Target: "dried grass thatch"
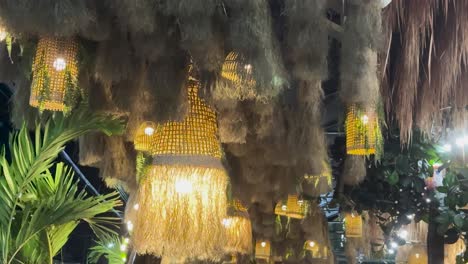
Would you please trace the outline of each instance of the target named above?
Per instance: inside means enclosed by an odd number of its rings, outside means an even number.
[[[359,184],[365,179],[366,175],[366,160],[365,156],[352,155],[348,155],[345,160],[345,162],[343,174],[342,178],[345,184],[348,185],[354,186]]]

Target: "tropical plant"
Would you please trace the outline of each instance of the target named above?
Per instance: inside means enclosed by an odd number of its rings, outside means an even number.
[[[129,241],[128,242],[128,238],[120,238],[115,235],[103,236],[96,242],[96,246],[90,248],[90,252],[88,256],[88,263],[92,264],[96,264],[101,258],[105,258],[108,264],[124,264],[128,258],[126,253]]]
[[[77,183],[74,179],[72,170],[62,163],[53,163],[57,156],[64,148],[66,143],[88,132],[99,130],[109,135],[121,132],[123,128],[121,120],[108,116],[92,114],[84,110],[80,109],[66,118],[60,113],[46,121],[42,131],[39,122],[35,129],[34,138],[30,137],[29,132],[25,125],[18,131],[11,134],[9,141],[8,150],[4,147],[0,151],[0,261],[4,264],[19,263],[36,264],[52,263],[52,259],[66,242],[70,234],[80,221],[86,221],[97,233],[112,232],[110,224],[115,224],[116,219],[108,217],[99,217],[100,214],[107,212],[119,204],[118,195],[114,193],[91,197],[83,190],[79,190]]]

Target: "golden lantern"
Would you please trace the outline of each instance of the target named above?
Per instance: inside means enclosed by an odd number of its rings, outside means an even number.
[[[252,229],[250,220],[247,208],[244,207],[239,200],[233,200],[230,204],[228,208],[227,217],[223,220],[223,224],[226,230],[226,236],[227,242],[225,248],[225,252],[232,254],[238,253],[243,254],[249,254],[252,250]]]
[[[38,108],[42,110],[61,111],[65,112],[71,109],[76,101],[79,94],[77,83],[78,73],[78,64],[77,59],[78,45],[75,39],[69,38],[44,37],[39,40],[32,68],[33,76],[30,100],[30,105]]]
[[[259,240],[256,242],[255,253],[255,258],[258,259],[262,259],[269,260],[271,257],[271,242],[268,240]]]
[[[375,108],[371,107],[361,107],[357,104],[353,104],[348,107],[346,118],[346,142],[347,154],[352,155],[365,155],[378,154],[381,147],[382,139],[380,126],[377,114]]]
[[[136,132],[135,136],[134,141],[135,150],[146,152],[150,152],[151,150],[157,126],[154,122],[143,122],[139,127]]]
[[[345,227],[345,233],[347,238],[358,238],[362,237],[363,231],[363,224],[362,217],[359,215],[352,213],[347,213],[344,219]]]
[[[133,238],[135,251],[140,254],[151,254],[168,258],[176,258],[180,257],[194,259],[219,260],[223,254],[222,250],[225,244],[225,229],[222,221],[226,218],[227,200],[225,193],[228,181],[228,177],[221,162],[222,152],[217,136],[217,126],[215,112],[198,97],[199,82],[196,78],[190,77],[187,82],[188,89],[189,109],[186,118],[180,122],[169,122],[159,126],[155,133],[151,151],[154,160],[147,170],[146,175],[140,178],[139,187],[135,197],[139,207],[139,212],[134,218]]]
[[[253,75],[253,68],[252,64],[248,63],[243,55],[236,52],[230,52],[226,57],[221,70],[221,81],[217,83],[216,88],[214,94],[215,97],[222,97],[226,96],[230,97],[234,97],[238,99],[250,99],[256,97],[255,88],[257,83]]]
[[[302,219],[306,216],[308,209],[308,202],[304,200],[299,198],[298,195],[288,195],[288,199],[285,202],[283,201],[278,202],[275,208],[275,214],[277,215],[286,216],[297,219]]]
[[[408,264],[427,264],[428,262],[428,257],[426,247],[422,245],[414,245],[411,250],[408,257]]]
[[[8,36],[8,33],[5,27],[3,27],[0,23],[0,42],[5,40]]]

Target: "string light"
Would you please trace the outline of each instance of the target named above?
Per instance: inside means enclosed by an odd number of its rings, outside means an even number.
[[[401,230],[398,234],[398,236],[404,239],[406,239],[408,235],[408,231],[406,230]]]
[[[392,241],[390,244],[391,247],[395,249],[396,247],[397,249],[398,245],[396,242]]]
[[[315,242],[314,241],[310,241],[309,244],[310,247],[314,247],[315,246]]]
[[[394,254],[396,252],[392,249],[389,249],[388,253],[389,251],[389,254]]]
[[[261,246],[264,247],[266,247],[266,242],[262,241],[264,242],[261,242]]]
[[[54,60],[53,65],[54,69],[59,72],[65,70],[66,66],[66,62],[64,58],[60,57],[59,57]]]
[[[114,246],[114,244],[113,243],[109,243],[108,246],[108,248],[113,248]]]
[[[430,198],[426,198],[426,203],[430,203],[431,201],[431,199]]]
[[[415,214],[414,216],[414,214],[410,214],[405,216],[410,220],[414,219]]]

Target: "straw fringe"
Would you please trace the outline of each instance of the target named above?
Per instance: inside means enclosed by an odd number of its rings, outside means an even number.
[[[133,217],[134,229],[133,238],[135,250],[141,254],[153,254],[157,256],[197,258],[212,260],[217,260],[222,257],[222,248],[225,244],[225,231],[222,222],[226,215],[227,201],[225,193],[228,181],[225,171],[218,169],[183,166],[152,166],[147,176],[142,179],[135,200],[139,205],[139,213]],[[191,183],[192,192],[185,194],[177,193],[175,185],[181,181]]]
[[[252,229],[250,219],[243,217],[233,216],[235,217],[228,217],[229,224],[226,228],[226,235],[227,243],[224,249],[226,253],[231,253],[250,254],[252,251]]]
[[[344,167],[343,176],[343,180],[346,185],[349,185],[354,186],[359,184],[365,179],[366,175],[366,163],[365,156],[352,155],[348,155],[346,158]]]

